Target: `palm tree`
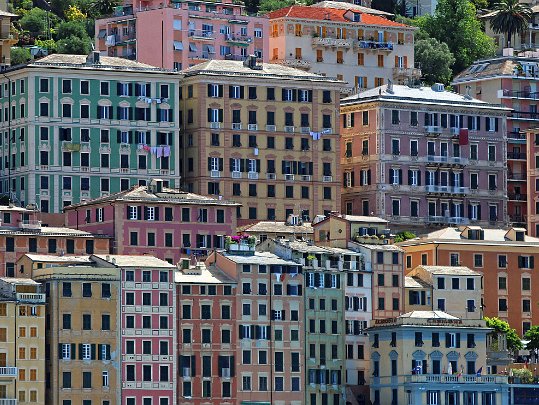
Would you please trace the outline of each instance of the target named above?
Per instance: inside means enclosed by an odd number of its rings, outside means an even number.
[[[517,33],[525,31],[528,27],[529,22],[532,17],[532,9],[526,4],[520,3],[519,0],[501,0],[495,5],[493,14],[490,18],[490,23],[492,28],[495,33],[505,33],[507,38],[507,46],[509,47],[512,36]]]

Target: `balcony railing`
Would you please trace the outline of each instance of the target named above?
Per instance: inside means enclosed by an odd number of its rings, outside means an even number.
[[[37,220],[24,220],[20,222],[20,227],[23,229],[40,229],[41,227],[41,221]]]
[[[393,49],[394,46],[392,42],[377,41],[373,41],[369,40],[370,41],[360,40],[362,41],[358,41],[358,44],[359,48],[368,49],[394,50]]]
[[[407,377],[407,383],[443,383],[454,384],[458,383],[473,384],[481,383],[486,384],[508,384],[508,376],[490,375],[483,375],[479,376],[475,375],[460,375],[456,374],[452,375],[448,374],[419,374],[415,375],[411,375]]]
[[[510,114],[510,118],[516,119],[535,120],[539,119],[539,114],[538,112],[514,111]]]
[[[353,44],[354,40],[350,39],[343,39],[327,37],[313,37],[312,40],[312,45],[316,46],[320,46],[343,47],[351,47]]]
[[[18,368],[16,367],[0,367],[0,377],[16,377],[18,374]]]
[[[45,294],[37,293],[17,293],[16,296],[17,300],[20,301],[30,302],[37,303],[44,303],[45,301]]]
[[[215,35],[213,31],[192,30],[191,30],[188,31],[188,36],[194,38],[194,39],[198,38],[208,40],[213,40]]]
[[[526,217],[522,215],[511,215],[510,213],[509,217],[509,221],[515,223],[522,223],[526,222]]]
[[[508,193],[508,199],[514,201],[527,201],[527,196],[528,195],[524,194]]]
[[[522,160],[526,160],[526,153],[518,152],[507,152],[507,158],[509,159]]]
[[[526,179],[526,174],[524,173],[508,173],[508,180],[519,181],[525,181]]]
[[[287,66],[296,68],[300,68],[309,69],[311,66],[311,62],[307,60],[301,59],[303,58],[291,58],[287,59],[275,59],[271,62]]]
[[[508,139],[511,140],[526,140],[526,134],[520,132],[512,131],[513,132],[508,132]]]
[[[433,155],[429,155],[427,156],[427,160],[428,162],[437,163],[442,163],[455,164],[464,165],[468,163],[468,159],[466,158],[459,157],[439,156]]]
[[[453,186],[431,185],[426,185],[428,186],[425,186],[427,192],[430,193],[437,193],[458,194],[465,194],[469,192],[469,188],[467,187]]]
[[[469,223],[469,219],[464,217],[457,217],[437,216],[428,216],[427,218],[427,222],[432,223],[450,224],[465,225]]]
[[[421,69],[417,68],[412,68],[397,67],[393,68],[393,76],[394,78],[403,76],[406,77],[421,77]]]
[[[3,398],[1,399],[0,400],[0,405],[17,405],[18,401],[17,399],[13,399]]]
[[[525,90],[521,91],[504,89],[502,95],[504,96],[502,97],[520,98],[539,99],[539,92],[533,92]]]

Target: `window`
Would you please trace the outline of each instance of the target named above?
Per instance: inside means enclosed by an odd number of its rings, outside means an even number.
[[[501,311],[506,312],[507,310],[507,300],[502,298],[500,298],[498,304],[498,310]]]

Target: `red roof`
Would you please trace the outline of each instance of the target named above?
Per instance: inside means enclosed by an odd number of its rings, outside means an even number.
[[[268,13],[267,15],[269,19],[274,19],[286,17],[313,20],[321,20],[343,22],[354,22],[344,17],[349,10],[323,7],[314,7],[293,5]],[[361,20],[360,24],[397,27],[408,27],[410,26],[389,20],[383,17],[364,13],[361,13]]]

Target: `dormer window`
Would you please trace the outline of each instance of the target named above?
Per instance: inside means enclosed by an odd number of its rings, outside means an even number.
[[[515,240],[518,241],[524,241],[525,239],[525,232],[523,231],[516,231],[515,234]]]
[[[353,21],[356,22],[361,22],[361,14],[359,13],[353,13]]]

